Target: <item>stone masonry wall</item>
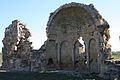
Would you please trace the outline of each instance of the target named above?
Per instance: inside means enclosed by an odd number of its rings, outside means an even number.
[[[3,46],[2,50],[3,54],[3,65],[2,67],[12,70],[28,70],[29,68],[29,63],[31,52],[30,52],[32,48],[31,46],[32,42],[30,42],[29,38],[31,35],[31,34],[27,28],[26,29],[26,25],[17,20],[12,21],[12,24],[9,25],[5,30],[5,36],[3,40]]]

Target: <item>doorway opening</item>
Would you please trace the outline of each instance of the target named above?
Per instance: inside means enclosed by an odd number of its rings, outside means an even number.
[[[81,46],[79,47],[80,51],[80,53],[85,53],[85,40],[84,42],[83,37],[80,37],[78,40]]]

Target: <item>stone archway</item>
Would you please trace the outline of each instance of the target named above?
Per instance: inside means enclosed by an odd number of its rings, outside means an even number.
[[[63,68],[69,68],[68,64],[69,65],[73,65],[75,60],[75,56],[74,53],[77,54],[79,53],[78,48],[79,48],[78,44],[80,43],[76,42],[80,37],[80,36],[84,37],[86,49],[86,53],[87,65],[86,65],[89,69],[93,69],[89,66],[90,59],[92,58],[92,54],[99,53],[99,50],[95,51],[97,52],[92,53],[92,50],[96,49],[94,48],[96,47],[92,47],[93,42],[95,42],[95,45],[99,44],[99,39],[98,41],[99,35],[99,31],[97,26],[102,25],[107,23],[101,16],[98,12],[94,7],[92,4],[88,5],[86,5],[78,3],[68,3],[70,4],[66,4],[60,7],[52,13],[50,15],[49,20],[47,24],[46,33],[47,31],[47,37],[49,41],[50,39],[54,40],[58,43],[57,54],[58,61],[60,65]],[[89,39],[90,39],[93,38],[97,41],[91,40],[89,43]],[[100,46],[96,46],[97,50],[99,47]],[[95,60],[96,59],[99,57],[95,56]],[[50,54],[48,51],[46,54]],[[51,53],[54,55],[57,53]],[[45,44],[48,45],[50,44]],[[66,41],[68,42],[65,42]]]
[[[75,63],[80,60],[80,57],[82,53],[84,55],[85,54],[85,50],[86,46],[85,48],[85,43],[82,39],[82,37],[79,37],[81,38],[77,40],[74,45],[74,51],[73,49],[74,53],[74,59]],[[84,59],[84,56],[83,57]]]
[[[97,47],[97,43],[95,39],[90,39],[89,44],[88,50],[89,52],[89,68],[91,72],[98,72],[98,56]]]
[[[56,64],[58,60],[57,59],[57,45],[55,40],[51,40],[47,41],[48,46],[46,46],[47,51],[45,52],[50,54],[46,54],[46,59],[47,57],[46,62],[47,60],[47,66],[51,67],[55,66],[53,65]]]
[[[64,40],[61,44],[60,49],[60,68],[62,69],[66,68],[70,68],[71,66],[72,59],[72,55],[69,53],[71,53],[69,48],[68,45],[69,47],[69,42],[65,41]]]
[[[85,42],[81,36],[75,43],[74,46],[74,51],[73,49],[74,53],[74,67],[79,70],[82,71],[83,71],[88,68],[86,66],[87,60],[86,49]]]
[[[82,52],[80,52],[80,48],[82,48],[82,44],[77,40],[74,45],[74,52],[75,64],[78,60],[79,58],[79,54]]]

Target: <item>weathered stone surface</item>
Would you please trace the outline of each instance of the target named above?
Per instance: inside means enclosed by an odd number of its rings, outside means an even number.
[[[31,71],[39,72],[40,71],[45,71],[46,69],[46,57],[44,51],[45,53],[45,45],[42,45],[40,49],[38,50],[34,50],[30,51],[32,52],[30,60],[31,60]]]
[[[119,61],[114,61],[112,55],[111,50],[111,46],[108,42],[110,38],[109,24],[102,17],[94,7],[92,4],[88,5],[77,3],[72,3],[74,2],[61,6],[52,13],[50,15],[46,30],[47,35],[47,39],[44,44],[43,44],[39,50],[36,50],[32,49],[31,44],[32,44],[29,40],[29,38],[31,34],[24,24],[17,20],[13,21],[11,25],[5,30],[5,37],[3,40],[3,46],[4,44],[3,51],[3,66],[1,67],[5,67],[10,70],[31,71],[41,71],[45,72],[47,68],[48,69],[53,69],[74,70],[79,71],[82,73],[100,73],[100,77],[105,77],[107,74],[108,78],[110,73],[110,75],[114,74],[114,71],[120,72],[120,70]],[[116,76],[116,72],[115,74],[114,78]]]
[[[100,72],[100,64],[102,63],[102,59],[104,56],[104,60],[109,59],[112,57],[108,54],[111,54],[111,50],[109,45],[108,47],[108,41],[110,37],[109,32],[109,26],[108,24],[102,17],[94,7],[92,4],[88,5],[86,5],[78,3],[70,3],[62,6],[56,10],[50,15],[46,30],[48,39],[47,38],[46,47],[46,57],[48,65],[50,62],[50,60],[52,60],[54,67],[60,68],[63,69],[78,69],[82,71],[82,70],[84,71],[89,69],[90,72]],[[84,57],[82,52],[83,50],[82,46],[79,44],[82,44],[80,40],[81,36],[84,42],[83,45],[85,46]],[[105,57],[105,53],[107,56]],[[93,66],[94,64],[94,68]]]
[[[3,45],[4,45],[2,50],[3,54],[3,63],[2,67],[9,68],[7,69],[13,70],[11,69],[16,70],[29,70],[29,64],[31,52],[30,52],[32,48],[31,46],[32,42],[29,41],[29,36],[30,38],[31,34],[27,28],[26,29],[26,25],[17,20],[12,21],[12,25],[11,23],[6,29],[5,32],[5,36],[3,40]]]

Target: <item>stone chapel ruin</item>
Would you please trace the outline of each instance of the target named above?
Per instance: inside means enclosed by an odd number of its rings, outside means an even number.
[[[111,58],[111,47],[109,43],[108,45],[108,41],[110,37],[109,30],[109,25],[106,20],[102,18],[102,17],[94,7],[92,4],[88,5],[81,4],[77,3],[73,3],[69,4],[66,4],[62,6],[56,10],[50,15],[46,30],[47,35],[46,48],[45,55],[46,53],[46,60],[49,67],[54,67],[62,69],[76,69],[85,71],[88,70],[91,72],[100,72],[102,67],[105,60],[110,60]],[[80,39],[81,37],[84,42],[85,43],[81,44]],[[83,50],[83,45],[84,47],[85,50]]]
[[[112,63],[113,64],[114,64],[112,59],[111,46],[108,42],[110,38],[109,29],[109,25],[106,20],[102,17],[94,7],[92,4],[88,5],[77,3],[70,3],[61,6],[53,12],[51,13],[47,24],[46,33],[47,35],[47,39],[44,44],[43,44],[39,50],[34,50],[31,46],[32,42],[30,42],[29,38],[31,34],[24,24],[17,20],[13,21],[11,25],[5,30],[5,37],[3,40],[3,46],[4,44],[3,51],[3,66],[1,67],[6,67],[6,68],[11,70],[30,71],[37,71],[41,70],[42,67],[46,67],[46,69],[54,69],[77,70],[82,72],[86,72],[103,73],[109,70]]]

